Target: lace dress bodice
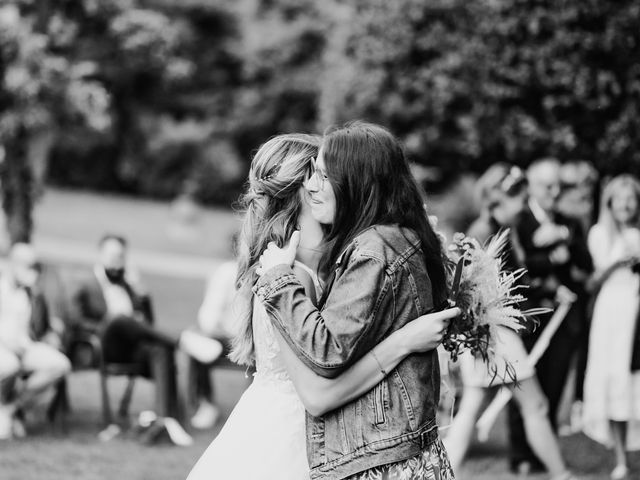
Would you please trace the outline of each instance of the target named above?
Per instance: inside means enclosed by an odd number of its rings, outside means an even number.
[[[253,304],[253,334],[255,350],[256,364],[256,372],[254,375],[256,381],[278,381],[286,384],[293,390],[293,385],[285,366],[282,362],[279,356],[280,348],[276,334],[277,333],[264,307],[258,299],[254,297]],[[319,293],[321,287],[315,273],[308,267],[300,262],[296,262],[296,266],[306,271],[311,277],[316,288],[316,293]]]
[[[273,381],[285,383],[293,389],[293,385],[285,366],[279,357],[280,349],[276,336],[276,332],[266,311],[260,301],[254,298],[253,311],[253,334],[255,350],[256,366],[255,381]]]

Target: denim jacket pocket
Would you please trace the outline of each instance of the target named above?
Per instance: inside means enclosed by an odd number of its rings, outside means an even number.
[[[307,456],[309,463],[311,469],[321,466],[326,463],[325,444],[325,422],[323,418],[319,417],[314,417],[307,413],[306,421],[307,437]]]
[[[347,428],[352,428],[350,424],[346,423],[343,409],[338,409],[324,416],[325,437],[332,440],[325,444],[324,453],[324,464],[330,463],[340,458],[349,453],[349,445]]]
[[[386,423],[386,417],[385,410],[388,403],[387,398],[388,394],[387,389],[387,384],[384,380],[374,387],[372,398],[373,404],[374,420],[376,425],[380,425]]]

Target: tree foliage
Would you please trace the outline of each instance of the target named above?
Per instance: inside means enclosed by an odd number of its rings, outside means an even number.
[[[63,5],[54,2],[43,4],[35,2],[24,1],[20,2],[5,2],[0,5],[0,112],[0,140],[2,147],[0,175],[2,182],[2,203],[7,216],[9,235],[12,242],[29,240],[32,228],[31,215],[36,188],[34,174],[38,171],[37,164],[43,160],[39,145],[51,137],[46,133],[67,117],[80,117],[92,128],[100,129],[108,124],[106,109],[108,105],[108,95],[102,85],[86,76],[88,64],[70,61],[64,53],[64,44],[72,41],[73,31],[58,28],[64,22]]]
[[[412,157],[418,162],[438,166],[450,173],[471,169],[480,170],[495,160],[505,160],[525,165],[539,156],[554,155],[562,159],[583,158],[594,162],[602,172],[611,173],[628,170],[640,173],[640,144],[639,115],[640,3],[635,0],[608,2],[569,0],[554,2],[514,0],[437,0],[430,2],[411,0],[396,2],[354,0],[345,2],[350,10],[342,26],[346,32],[333,66],[334,73],[322,88],[323,122],[363,117],[386,124],[403,138]],[[337,77],[341,87],[333,88]]]
[[[412,159],[441,184],[466,171],[481,171],[494,161],[505,160],[525,166],[539,156],[553,155],[563,159],[583,158],[594,162],[603,175],[629,171],[640,174],[640,0],[601,2],[594,0],[431,0],[239,0],[233,3],[222,0],[0,0],[0,140],[4,146],[2,174],[4,207],[15,222],[13,239],[29,238],[31,205],[44,167],[35,165],[32,157],[50,158],[49,179],[64,185],[114,190],[168,198],[185,193],[205,202],[232,202],[241,187],[253,152],[266,138],[284,131],[322,131],[327,125],[362,117],[386,125],[402,138]]]

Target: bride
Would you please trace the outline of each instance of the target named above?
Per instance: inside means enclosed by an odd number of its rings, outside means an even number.
[[[377,385],[383,378],[383,372],[390,372],[408,355],[433,349],[439,344],[450,319],[460,314],[457,308],[424,315],[388,336],[369,353],[336,379],[321,378],[302,363],[271,323],[263,305],[254,298],[252,289],[257,279],[256,269],[260,255],[272,241],[282,247],[296,230],[300,230],[300,244],[294,271],[304,287],[306,295],[315,301],[323,286],[315,274],[321,253],[322,233],[320,225],[312,218],[304,184],[310,175],[312,161],[318,153],[319,138],[310,135],[291,134],[277,136],[262,145],[252,161],[248,189],[242,200],[246,209],[240,243],[238,286],[238,299],[244,310],[240,318],[241,330],[236,340],[232,357],[236,362],[255,366],[254,381],[242,396],[223,428],[193,468],[187,480],[230,478],[257,480],[302,480],[310,478],[306,454],[305,408],[311,415],[320,416],[359,397]]]

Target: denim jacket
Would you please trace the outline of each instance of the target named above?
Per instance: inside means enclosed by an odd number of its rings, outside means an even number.
[[[274,267],[259,279],[254,290],[265,306],[275,326],[303,362],[319,375],[332,378],[344,371],[392,332],[417,317],[433,309],[432,289],[419,239],[413,231],[393,225],[377,225],[364,231],[351,242],[337,261],[335,277],[320,311],[309,300],[290,267],[283,265]],[[377,466],[401,461],[418,454],[437,439],[436,411],[439,394],[440,375],[436,351],[408,356],[374,388],[358,399],[321,417],[307,416],[307,452],[312,479],[341,479]]]

